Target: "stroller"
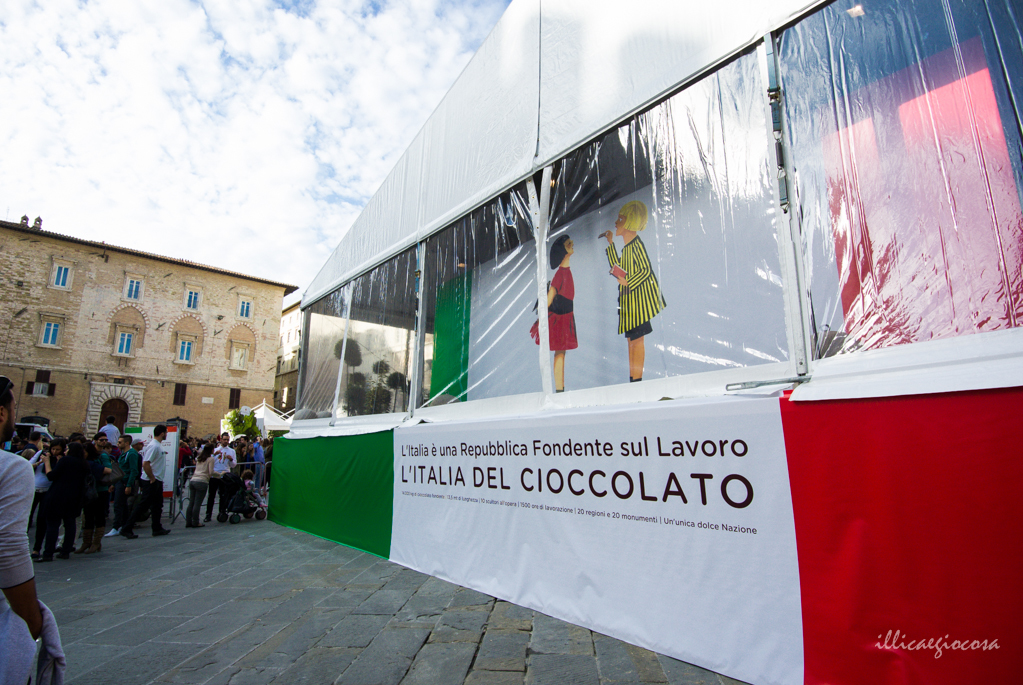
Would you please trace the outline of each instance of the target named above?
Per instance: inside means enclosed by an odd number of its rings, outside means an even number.
[[[258,520],[264,520],[267,516],[267,508],[256,493],[247,489],[239,477],[233,474],[229,474],[237,483],[236,488],[227,508],[231,515],[221,514],[217,517],[219,522],[229,518],[231,524],[239,523],[243,515],[247,519],[254,517]]]

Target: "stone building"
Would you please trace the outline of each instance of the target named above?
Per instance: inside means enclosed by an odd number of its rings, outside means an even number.
[[[277,372],[274,388],[274,408],[283,413],[293,410],[296,403],[302,322],[300,303],[296,302],[284,310],[281,315],[280,326],[280,344],[277,355]]]
[[[18,391],[19,415],[50,418],[51,433],[65,435],[75,431],[94,432],[106,416],[115,415],[117,424],[163,421],[173,417],[187,419],[192,436],[219,431],[219,421],[229,409],[270,399],[273,393],[282,298],[297,287],[181,260],[44,231],[38,218],[32,227],[25,216],[20,224],[0,220],[0,290],[7,314],[0,322],[0,372],[13,380]]]

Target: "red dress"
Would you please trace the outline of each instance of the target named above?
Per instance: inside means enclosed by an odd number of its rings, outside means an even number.
[[[578,344],[573,310],[560,314],[549,311],[548,318],[550,350],[555,351],[562,351],[576,349]],[[556,291],[556,303],[559,295],[570,303],[574,300],[574,283],[570,268],[560,266],[551,283],[551,287]],[[539,344],[538,324],[535,322],[530,332],[535,342]],[[559,308],[557,304],[552,304],[552,308]]]

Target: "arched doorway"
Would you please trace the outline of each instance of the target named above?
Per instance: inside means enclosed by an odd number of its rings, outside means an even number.
[[[127,421],[129,410],[128,404],[124,400],[117,398],[111,398],[105,402],[102,406],[100,414],[100,426],[105,425],[108,416],[114,416],[114,425],[122,432]]]

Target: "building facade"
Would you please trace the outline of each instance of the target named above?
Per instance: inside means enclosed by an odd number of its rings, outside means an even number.
[[[299,301],[282,311],[280,325],[280,343],[277,354],[277,372],[274,388],[274,408],[284,413],[294,410],[296,403],[299,363],[301,347],[301,331],[302,319]]]
[[[0,373],[9,376],[18,390],[19,415],[49,418],[52,434],[96,431],[106,416],[113,415],[118,424],[163,421],[173,417],[187,420],[192,436],[218,432],[220,418],[233,407],[256,404],[272,396],[282,297],[296,287],[185,261],[43,231],[40,220],[30,227],[26,216],[20,224],[0,221],[0,259],[5,275],[0,286],[8,314],[0,325],[1,342]]]

